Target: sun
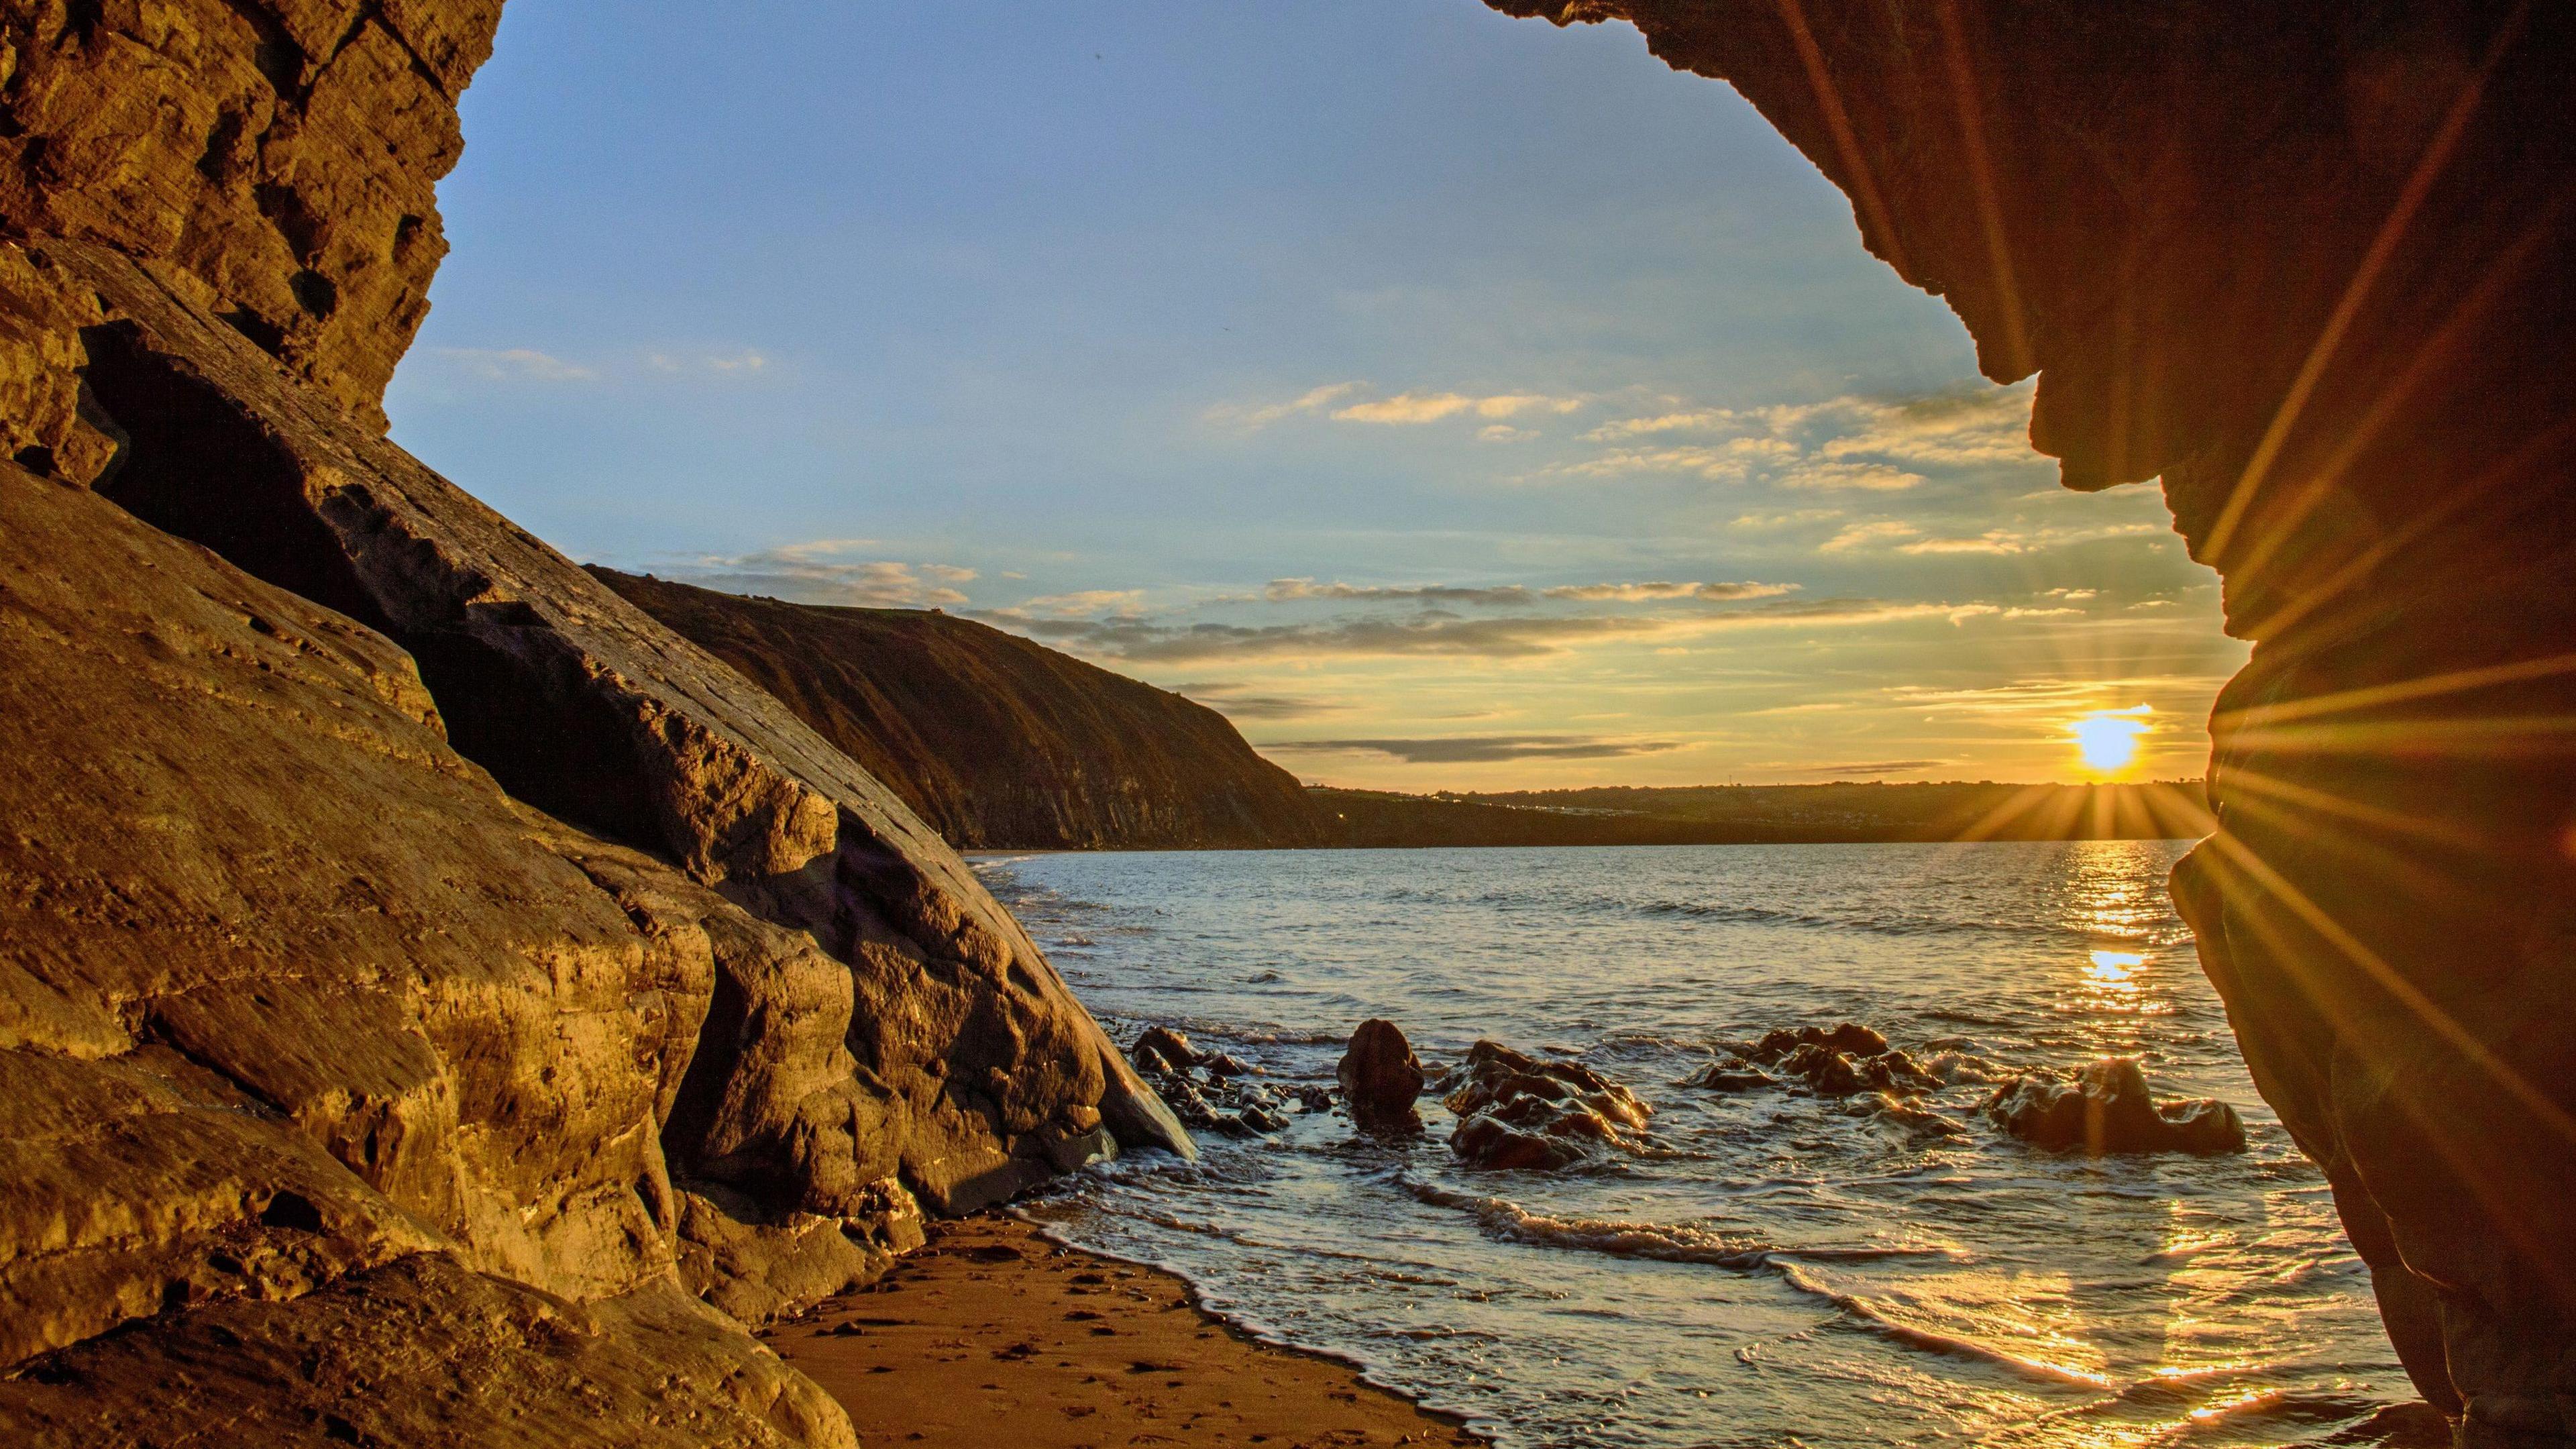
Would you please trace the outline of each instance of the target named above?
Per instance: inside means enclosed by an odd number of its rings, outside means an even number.
[[[2135,764],[2140,751],[2142,738],[2153,729],[2146,716],[2153,714],[2152,707],[2143,704],[2123,709],[2096,711],[2073,720],[2068,729],[2082,765],[2090,773],[2103,778],[2113,777]]]

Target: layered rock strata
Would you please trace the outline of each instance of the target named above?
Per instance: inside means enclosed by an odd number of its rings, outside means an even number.
[[[2576,314],[2576,115],[2564,102],[2576,11],[2522,3],[2080,6],[2045,0],[1488,0],[1498,10],[1562,22],[1625,20],[1672,66],[1730,82],[1851,197],[1863,242],[1905,278],[1951,302],[1997,382],[2038,375],[2031,439],[2079,490],[2157,478],[2191,554],[2223,575],[2228,629],[2257,647],[2218,703],[2210,783],[2222,827],[2178,868],[2174,887],[2261,1090],[2328,1177],[2410,1375],[2473,1444],[2567,1443],[2576,1430],[2576,1040],[2567,1008],[2576,975],[2576,512],[2576,374],[2561,357]]]
[[[679,583],[593,567],[593,575],[664,624],[737,668],[877,778],[958,849],[1165,849],[1302,847],[1328,843],[1325,819],[1291,774],[1257,755],[1223,716],[1203,705],[976,622],[933,611],[831,607],[724,594]]]
[[[972,1208],[1125,1145],[1191,1150],[1187,1136],[958,858],[889,792],[755,687],[383,440],[377,393],[416,324],[440,246],[430,188],[456,157],[454,98],[488,48],[496,4],[103,2],[0,12],[0,625],[0,746],[19,762],[0,794],[0,1280],[0,1437],[14,1443],[851,1443],[846,1418],[735,1322],[836,1292],[919,1238],[921,1212]]]

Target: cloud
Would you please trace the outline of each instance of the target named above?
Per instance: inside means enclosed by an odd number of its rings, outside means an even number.
[[[1321,583],[1305,578],[1274,579],[1266,586],[1261,597],[1266,602],[1280,603],[1316,600],[1498,606],[1521,606],[1534,603],[1539,595],[1524,585],[1483,587],[1463,586],[1356,586],[1338,582]]]
[[[1939,768],[1948,762],[1935,759],[1897,760],[1833,764],[1783,770],[1784,774],[1850,779],[1874,778]]]
[[[1755,407],[1684,409],[1605,422],[1582,434],[1585,441],[1609,446],[1599,457],[1546,470],[1555,475],[1584,477],[1646,472],[1691,473],[1717,481],[1767,481],[1786,488],[1899,491],[1927,481],[1918,469],[1983,467],[2039,461],[2027,442],[2030,388],[1977,388],[1894,400],[1846,395],[1811,403]]]
[[[1256,748],[1280,753],[1375,753],[1414,764],[1480,763],[1534,759],[1603,759],[1658,753],[1681,748],[1680,741],[1614,739],[1597,736],[1555,735],[1489,735],[1424,738],[1347,739],[1263,742]]]
[[[1585,644],[1682,638],[1746,628],[1861,625],[1922,619],[1945,619],[1952,623],[2001,613],[1997,605],[1840,599],[1801,601],[1777,599],[1750,608],[1688,613],[1545,615],[1468,618],[1435,608],[1402,617],[1362,616],[1295,624],[1167,623],[1137,616],[1093,620],[1033,617],[1016,610],[981,611],[973,616],[1080,653],[1144,664],[1205,662],[1222,659],[1438,656],[1498,660],[1552,656]]]
[[[1796,446],[1780,439],[1743,437],[1712,446],[1673,446],[1650,448],[1619,448],[1598,458],[1546,470],[1560,476],[1599,477],[1648,472],[1696,474],[1713,481],[1734,481],[1748,478],[1757,465],[1787,463],[1799,456]]]
[[[1654,582],[1589,584],[1552,587],[1543,591],[1546,598],[1570,600],[1636,602],[1689,599],[1729,601],[1774,597],[1796,591],[1799,585],[1744,582]]]
[[[1506,424],[1492,424],[1480,429],[1476,435],[1479,441],[1507,443],[1532,441],[1543,435],[1539,430],[1517,428]]]
[[[1819,552],[1834,553],[1869,547],[1916,535],[1920,531],[1912,525],[1894,519],[1848,524],[1819,547]]]
[[[1582,434],[1586,441],[1611,442],[1669,432],[1717,431],[1733,425],[1744,415],[1727,409],[1709,409],[1614,421],[1602,424]]]
[[[1389,425],[1420,425],[1467,413],[1488,420],[1511,418],[1530,411],[1569,413],[1582,407],[1582,399],[1534,394],[1501,394],[1478,397],[1455,393],[1407,394],[1346,406],[1330,413],[1334,420]]]
[[[1846,462],[1805,459],[1777,475],[1775,480],[1781,487],[1807,489],[1852,489],[1872,491],[1899,491],[1912,488],[1925,482],[1924,476],[1878,462]]]
[[[2045,528],[2034,530],[1996,528],[1970,538],[1927,538],[1900,546],[1899,552],[1912,555],[1959,554],[2018,555],[2070,544],[2122,537],[2149,535],[2165,532],[2158,524],[2135,522],[2079,528]],[[2093,597],[2092,589],[2068,597]]]
[[[1362,382],[1349,381],[1318,386],[1290,401],[1265,405],[1220,404],[1207,410],[1206,416],[1209,421],[1251,430],[1258,429],[1296,415],[1318,411],[1365,386]]]
[[[1196,682],[1172,686],[1172,691],[1218,710],[1232,719],[1292,720],[1345,711],[1353,707],[1346,701],[1257,692],[1257,686],[1223,682]]]
[[[1694,600],[1728,602],[1775,597],[1797,590],[1798,585],[1749,582],[1612,582],[1532,588],[1524,585],[1479,586],[1359,586],[1297,578],[1272,580],[1261,595],[1263,602],[1280,603],[1320,600],[1358,602],[1415,602],[1426,606],[1449,605],[1496,607],[1527,607],[1544,600],[1596,602],[1644,602]]]
[[[532,381],[555,382],[592,380],[598,375],[592,368],[568,362],[536,349],[524,348],[486,349],[443,347],[435,351],[462,369],[478,377],[495,381]]]
[[[1042,617],[1073,618],[1105,612],[1132,614],[1138,609],[1144,596],[1142,590],[1119,590],[1097,589],[1034,597],[1011,607],[1011,612]]]
[[[977,578],[976,570],[956,566],[849,558],[848,554],[878,546],[869,540],[813,540],[735,556],[706,556],[665,569],[672,577],[724,592],[765,595],[797,602],[860,607],[957,607],[970,602],[956,586]]]
[[[647,352],[644,358],[645,365],[656,373],[673,374],[702,371],[737,376],[746,376],[761,373],[770,366],[770,359],[756,349],[742,348],[731,352],[685,357],[662,351]]]

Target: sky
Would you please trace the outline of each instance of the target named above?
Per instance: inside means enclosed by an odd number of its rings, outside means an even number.
[[[1669,72],[1624,25],[1557,29],[1460,0],[1126,1],[1113,5],[757,0],[723,16],[665,0],[512,0],[492,59],[464,99],[465,160],[440,191],[452,251],[387,402],[399,443],[578,560],[815,604],[946,608],[1203,701],[1305,780],[1407,790],[1870,779],[2088,780],[2074,725],[2111,710],[2144,748],[2131,777],[2199,775],[2210,699],[2245,651],[2220,635],[2215,575],[2188,561],[2152,488],[2071,495],[2025,443],[2030,389],[1984,383],[1957,319],[1862,251],[1848,202],[1726,86]]]

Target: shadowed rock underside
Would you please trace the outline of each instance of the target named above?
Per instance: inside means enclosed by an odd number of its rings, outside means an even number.
[[[1849,195],[1867,248],[1958,311],[1996,382],[2038,375],[2031,439],[2079,490],[2157,478],[2191,554],[2224,576],[2228,630],[2257,647],[2217,704],[2210,781],[2222,828],[2177,868],[2174,889],[2264,1096],[2327,1174],[2409,1374],[2473,1444],[2562,1443],[2576,1437],[2576,956],[2576,557],[2576,374],[2563,360],[2576,315],[2576,112],[2565,103],[2576,16],[2564,6],[2463,1],[2253,6],[2198,0],[2121,7],[2018,0],[1487,0],[1497,10],[1564,23],[1625,20],[1672,66],[1730,82]]]

